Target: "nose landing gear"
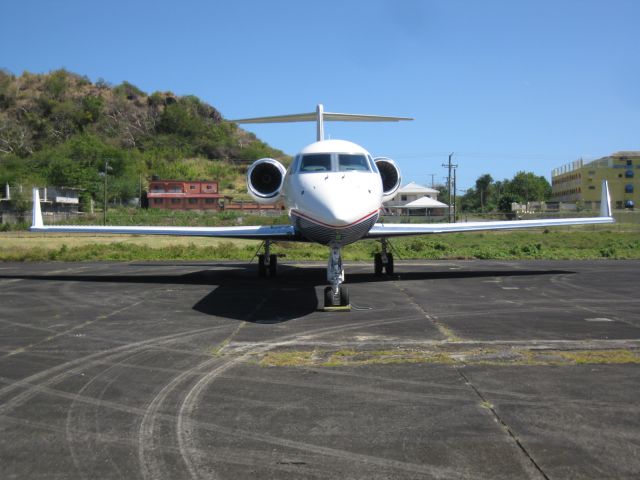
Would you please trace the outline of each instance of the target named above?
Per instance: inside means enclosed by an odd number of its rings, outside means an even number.
[[[351,308],[349,301],[349,293],[347,288],[342,285],[344,281],[344,271],[342,263],[341,252],[340,247],[332,247],[327,268],[327,279],[331,284],[331,286],[326,287],[324,291],[324,311],[349,311]]]

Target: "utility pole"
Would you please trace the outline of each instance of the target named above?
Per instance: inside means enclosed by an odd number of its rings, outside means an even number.
[[[434,178],[436,174],[432,173],[427,174],[428,176],[430,175],[431,177],[431,188],[434,188],[435,184],[434,182]]]
[[[107,219],[107,186],[108,164],[108,159],[105,159],[104,174],[104,194],[103,215],[103,224],[106,225]]]
[[[448,174],[447,181],[448,185],[449,201],[449,212],[448,217],[450,224],[452,221],[452,177],[451,173],[453,168],[457,168],[458,165],[452,164],[452,156],[454,155],[454,151],[448,155],[448,164],[442,164],[442,167],[448,168]]]
[[[455,224],[457,220],[457,216],[456,185],[456,168],[454,168],[453,171],[453,221]]]

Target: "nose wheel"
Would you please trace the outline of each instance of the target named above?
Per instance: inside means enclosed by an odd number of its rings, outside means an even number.
[[[328,308],[338,307],[345,308],[343,307],[350,308],[349,295],[348,288],[340,285],[337,298],[334,296],[332,287],[329,286],[324,288],[324,295],[325,309]]]

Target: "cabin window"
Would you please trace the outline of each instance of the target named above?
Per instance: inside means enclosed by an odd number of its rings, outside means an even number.
[[[339,166],[339,171],[370,171],[365,155],[359,154],[338,154]]]
[[[331,171],[331,154],[307,154],[303,155],[301,163],[300,172],[320,172]]]
[[[634,191],[633,185],[632,184],[628,184],[626,185],[625,186],[625,193],[633,193]]]

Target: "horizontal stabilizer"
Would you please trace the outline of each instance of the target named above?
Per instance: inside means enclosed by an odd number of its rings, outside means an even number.
[[[324,140],[324,130],[323,125],[324,121],[361,122],[393,122],[414,120],[413,118],[405,117],[357,114],[337,113],[325,112],[322,104],[318,104],[315,112],[274,116],[249,118],[232,120],[229,121],[240,124],[257,123],[279,123],[302,122],[316,122],[317,126],[317,141]]]
[[[412,118],[406,117],[384,116],[376,115],[354,114],[337,113],[323,112],[323,121],[330,121],[357,122],[393,122],[414,120]],[[315,122],[317,119],[317,112],[311,112],[309,113],[295,114],[276,116],[261,117],[232,120],[229,121],[241,124],[256,123],[279,123],[302,122]]]
[[[228,121],[240,124],[257,123],[278,123],[299,122],[316,121],[316,115],[315,111],[310,113],[296,114],[275,116],[261,117],[241,119],[230,120]]]

